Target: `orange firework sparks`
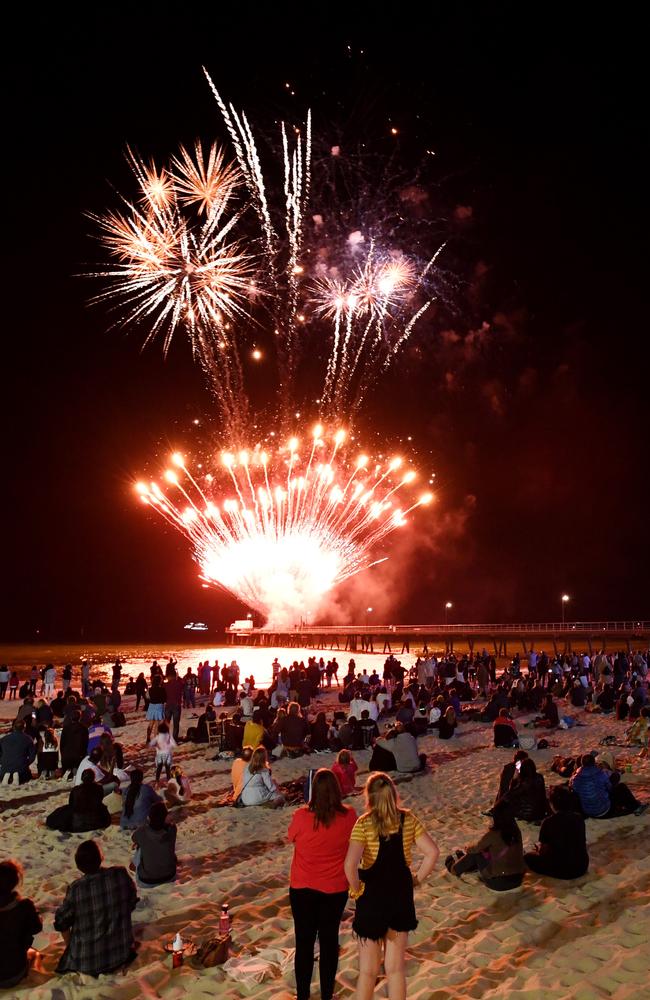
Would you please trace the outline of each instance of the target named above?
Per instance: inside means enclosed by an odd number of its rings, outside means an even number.
[[[400,492],[417,478],[414,470],[402,471],[402,460],[379,461],[364,454],[351,458],[344,430],[328,437],[319,424],[305,443],[294,437],[279,449],[254,448],[222,453],[217,474],[193,474],[181,453],[174,453],[164,478],[167,485],[164,490],[156,483],[135,485],[141,499],[190,539],[203,580],[226,589],[265,616],[272,625],[292,624],[297,609],[308,616],[314,613],[333,586],[373,564],[372,548],[392,531],[406,523],[409,512],[433,499],[428,491],[402,506],[397,503]]]

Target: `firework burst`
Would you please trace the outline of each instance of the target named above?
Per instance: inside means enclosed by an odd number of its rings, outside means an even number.
[[[101,240],[115,261],[100,273],[109,286],[93,301],[106,301],[119,310],[124,323],[148,322],[147,342],[160,334],[166,353],[174,335],[181,327],[188,332],[194,353],[218,375],[219,363],[211,349],[216,339],[229,341],[229,324],[246,315],[254,271],[254,256],[231,236],[246,207],[231,210],[233,193],[240,182],[239,170],[226,162],[224,153],[212,145],[206,158],[198,142],[193,155],[184,147],[168,168],[145,163],[129,150],[128,159],[140,190],[137,202],[123,199],[125,210],[94,217],[99,226]]]
[[[165,489],[156,483],[135,485],[142,500],[189,538],[204,581],[227,590],[266,617],[270,625],[285,626],[294,623],[297,610],[307,618],[315,613],[330,588],[378,561],[371,553],[379,541],[406,522],[410,512],[433,499],[428,491],[400,506],[397,496],[417,478],[413,469],[404,470],[400,457],[385,462],[360,453],[352,458],[342,429],[329,437],[319,424],[303,447],[296,437],[279,449],[261,448],[222,453],[214,473],[194,475],[180,452],[171,455],[171,466],[164,474]]]

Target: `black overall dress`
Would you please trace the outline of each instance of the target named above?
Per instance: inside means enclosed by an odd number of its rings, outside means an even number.
[[[359,869],[359,878],[364,884],[364,892],[356,901],[356,911],[352,927],[357,938],[377,941],[383,939],[389,930],[406,933],[417,927],[413,895],[413,882],[411,873],[404,856],[403,837],[404,813],[400,812],[400,829],[387,837],[380,837],[378,854],[373,864],[367,869]]]

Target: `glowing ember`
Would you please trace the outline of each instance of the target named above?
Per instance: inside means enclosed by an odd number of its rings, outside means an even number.
[[[301,442],[294,437],[278,450],[253,449],[222,453],[217,473],[194,477],[179,453],[171,455],[172,468],[163,475],[175,493],[165,492],[155,483],[135,485],[142,499],[190,539],[204,580],[227,590],[264,615],[272,625],[285,626],[295,623],[296,615],[312,616],[334,585],[372,565],[371,548],[397,527],[404,525],[411,510],[432,500],[432,494],[425,493],[402,509],[396,502],[398,491],[417,477],[412,469],[394,476],[402,464],[401,459],[379,462],[364,454],[351,458],[345,445],[346,433],[340,430],[327,441],[319,424],[301,456]]]

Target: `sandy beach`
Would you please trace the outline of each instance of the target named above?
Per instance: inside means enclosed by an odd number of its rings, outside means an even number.
[[[439,868],[415,894],[419,926],[411,936],[407,962],[408,997],[423,1000],[500,997],[534,1000],[638,1000],[647,995],[650,924],[650,814],[586,823],[591,865],[588,875],[569,884],[528,874],[521,889],[493,894],[469,875],[456,880],[441,865],[446,854],[477,839],[488,823],[481,813],[493,800],[500,770],[512,752],[493,748],[491,726],[472,722],[460,726],[457,736],[445,743],[430,735],[419,741],[431,764],[426,773],[400,780],[402,802],[417,813],[441,849]],[[182,743],[175,756],[192,781],[193,799],[177,817],[180,870],[175,884],[142,890],[133,921],[140,954],[126,974],[93,978],[78,974],[58,976],[54,970],[64,945],[53,927],[53,915],[70,881],[77,877],[72,854],[85,834],[58,834],[43,826],[45,815],[68,799],[68,782],[38,780],[21,787],[0,787],[0,858],[17,857],[25,867],[23,894],[34,899],[43,916],[44,929],[34,942],[39,954],[27,980],[4,994],[24,1000],[134,1000],[140,998],[256,997],[289,1000],[293,997],[293,928],[288,899],[288,875],[291,851],[284,839],[292,810],[234,809],[220,805],[229,789],[230,762],[214,759],[214,749]],[[233,953],[239,968],[196,969],[190,961],[175,971],[162,945],[177,931],[198,942],[214,932],[221,903],[228,902],[233,920]],[[549,770],[554,753],[576,754],[597,748],[600,738],[614,732],[622,743],[625,723],[581,713],[586,726],[551,734],[552,748],[532,754],[548,785],[561,780]],[[153,778],[153,752],[143,747],[146,724],[132,697],[123,700],[128,726],[116,733],[129,763],[146,763],[146,781]],[[352,997],[358,967],[349,905],[342,926],[337,996]],[[638,759],[637,750],[613,747],[618,762],[632,764],[625,778],[640,799],[650,800],[650,761]],[[130,834],[120,831],[116,815],[110,828],[98,834],[106,864],[130,864]],[[274,763],[272,772],[279,783],[304,776],[308,767],[331,766],[335,757],[321,754]],[[359,790],[366,776],[369,752],[356,752]],[[533,847],[539,828],[521,822],[525,847]],[[0,702],[2,729],[15,714],[17,703]],[[334,710],[336,696],[325,694],[313,707]],[[236,650],[243,674],[250,672],[244,652]],[[361,791],[347,801],[362,812]],[[181,735],[190,723],[191,710],[183,712]],[[282,663],[292,660],[295,652],[284,650]],[[386,997],[382,979],[375,996]],[[312,995],[319,996],[316,969]]]

